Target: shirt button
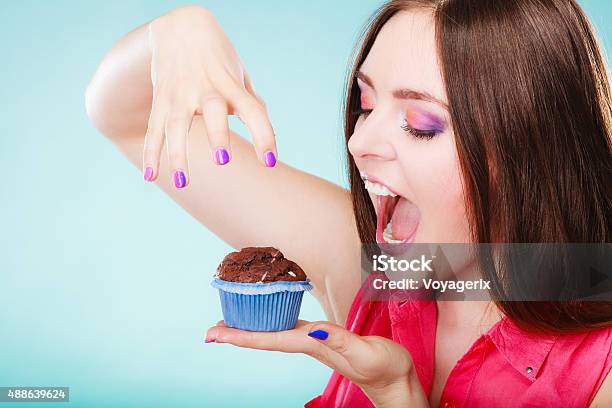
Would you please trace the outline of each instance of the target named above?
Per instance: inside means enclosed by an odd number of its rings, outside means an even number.
[[[529,366],[530,367],[526,367],[526,370],[527,374],[531,374],[533,372],[533,368]]]

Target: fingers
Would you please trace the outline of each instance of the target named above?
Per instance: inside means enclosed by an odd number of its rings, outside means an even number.
[[[227,327],[222,320],[209,329],[206,335],[206,342],[227,343],[240,347],[250,348],[254,349],[292,353],[303,353],[315,358],[324,364],[345,375],[352,373],[351,361],[346,357],[363,351],[359,336],[352,334],[341,327],[325,322],[317,322],[313,323],[299,320],[295,329],[276,332],[250,332]],[[361,357],[368,356],[368,349]],[[364,342],[366,347],[369,345]]]
[[[153,98],[152,107],[149,119],[148,126],[145,138],[143,153],[143,175],[145,181],[155,181],[159,173],[159,163],[164,140],[165,124],[165,120],[166,112],[156,94]]]
[[[264,108],[266,107],[265,103],[262,98],[258,95],[253,86],[252,81],[249,75],[245,70],[244,72],[244,80],[245,88],[249,94],[250,94],[255,97],[258,101]]]
[[[222,321],[215,326],[209,329],[206,336],[206,342],[229,343],[240,347],[292,353],[303,353],[313,357],[362,387],[368,386],[372,390],[383,389],[390,384],[401,383],[410,376],[413,368],[411,357],[403,346],[389,339],[378,336],[359,336],[337,325],[327,322],[311,322],[299,321],[295,329],[276,332],[250,332],[227,327]]]
[[[239,116],[241,120],[245,123],[251,134],[257,155],[261,162],[268,167],[275,167],[277,160],[277,152],[274,132],[265,107],[256,97],[238,85],[233,81],[228,81],[224,81],[227,85],[222,91],[227,99],[231,104],[234,110]],[[252,87],[249,80],[248,84]]]
[[[227,327],[223,321],[218,322],[216,326],[209,329],[206,336],[207,340],[233,344],[237,346],[265,350],[271,350],[287,352],[298,352],[319,355],[323,354],[321,347],[328,349],[343,356],[347,359],[367,353],[371,349],[371,345],[363,338],[337,325],[327,322],[309,322],[300,320],[294,329],[280,332],[251,332]]]
[[[146,181],[155,181],[159,175],[160,158],[165,140],[168,156],[170,169],[175,187],[181,189],[189,185],[189,174],[187,154],[187,138],[194,113],[201,110],[204,123],[210,144],[213,161],[219,165],[226,165],[231,159],[228,119],[229,112],[233,112],[245,123],[251,134],[256,153],[260,161],[267,167],[274,167],[277,162],[277,151],[274,132],[264,103],[254,90],[251,80],[245,72],[244,83],[238,84],[230,74],[226,73],[219,75],[214,88],[206,81],[202,87],[207,90],[202,97],[195,97],[196,109],[187,109],[183,106],[191,106],[192,97],[187,97],[188,103],[180,107],[171,102],[185,98],[169,98],[162,95],[169,93],[155,87],[143,154],[143,176]]]
[[[275,332],[252,332],[228,327],[222,322],[221,322],[209,329],[206,335],[206,342],[228,343],[240,347],[272,351],[279,351],[291,353],[307,352],[308,347],[308,338],[305,334],[303,327],[308,322],[299,322],[295,329],[291,330]]]
[[[168,115],[165,125],[166,139],[166,146],[168,154],[169,165],[173,176],[173,181],[176,188],[181,189],[187,186],[189,179],[187,156],[187,137],[193,116],[193,112],[186,112],[173,112]]]
[[[180,189],[187,186],[189,179],[187,156],[187,136],[194,113],[187,110],[183,112],[178,111],[168,112],[166,106],[165,100],[156,93],[153,98],[152,108],[145,140],[143,152],[143,176],[146,181],[154,181],[158,178],[161,153],[165,139],[169,162],[175,187]]]
[[[202,114],[212,152],[214,162],[219,165],[225,165],[231,160],[231,153],[229,143],[229,129],[227,120],[228,112],[226,101],[219,94],[214,94],[205,98],[202,104]]]

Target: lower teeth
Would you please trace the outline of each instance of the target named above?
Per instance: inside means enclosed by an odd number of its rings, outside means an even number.
[[[388,243],[401,243],[405,241],[401,240],[397,240],[393,239],[392,232],[392,221],[390,221],[385,228],[383,232],[383,236],[384,240]]]

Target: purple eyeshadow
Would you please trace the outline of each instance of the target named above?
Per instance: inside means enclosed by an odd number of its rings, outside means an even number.
[[[420,110],[413,109],[406,112],[406,120],[411,128],[427,131],[431,131],[442,132],[446,129],[446,121],[438,116],[429,112]]]

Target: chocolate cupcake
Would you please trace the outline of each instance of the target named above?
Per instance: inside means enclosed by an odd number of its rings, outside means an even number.
[[[226,326],[253,331],[276,331],[292,329],[296,325],[304,291],[308,291],[312,288],[303,270],[294,262],[285,258],[281,251],[272,247],[248,247],[227,255],[220,264],[211,285],[219,290],[224,319]]]

